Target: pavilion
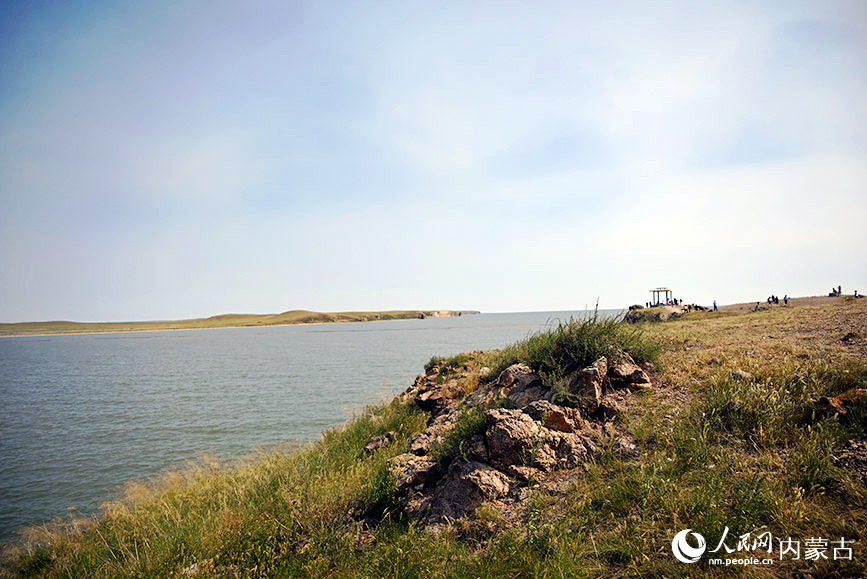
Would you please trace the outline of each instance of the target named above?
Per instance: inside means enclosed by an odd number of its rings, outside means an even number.
[[[673,290],[668,288],[662,287],[655,288],[657,289],[650,290],[653,295],[653,299],[651,302],[651,306],[668,304],[672,299],[673,294]],[[664,299],[660,299],[662,295],[664,295]]]

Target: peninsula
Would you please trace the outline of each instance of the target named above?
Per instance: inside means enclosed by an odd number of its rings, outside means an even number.
[[[359,322],[458,316],[481,313],[473,310],[400,310],[378,311],[324,312],[304,310],[291,310],[276,314],[225,314],[193,319],[160,321],[112,322],[89,322],[55,321],[11,323],[0,323],[0,336],[77,333],[146,331],[266,326],[319,323]]]

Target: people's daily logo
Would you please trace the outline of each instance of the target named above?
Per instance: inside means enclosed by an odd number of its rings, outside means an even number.
[[[672,540],[672,550],[675,557],[680,561],[686,563],[695,563],[706,550],[706,543],[704,537],[700,534],[695,532],[690,533],[697,540],[697,547],[690,546],[686,538],[693,529],[686,529],[677,533]]]
[[[758,534],[751,532],[730,536],[730,529],[726,525],[715,548],[710,550],[703,535],[688,528],[677,533],[672,540],[672,553],[678,561],[689,564],[696,563],[707,553],[706,565],[773,565],[776,558],[775,551],[781,561],[785,559],[794,561],[853,560],[853,546],[856,541],[841,536],[839,540],[813,536],[800,538],[786,537],[777,537],[775,541],[769,530]]]

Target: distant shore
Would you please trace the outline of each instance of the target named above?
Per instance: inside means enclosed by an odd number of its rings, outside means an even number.
[[[0,337],[10,337],[96,333],[184,330],[276,326],[327,323],[337,323],[421,319],[432,317],[452,317],[481,313],[474,310],[401,310],[379,311],[337,312],[319,312],[304,310],[293,310],[275,314],[225,314],[202,318],[182,320],[127,322],[82,322],[60,321],[7,323],[0,323]]]

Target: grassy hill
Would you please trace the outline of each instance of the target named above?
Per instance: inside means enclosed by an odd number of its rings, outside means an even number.
[[[408,450],[412,438],[427,427],[430,415],[410,399],[398,399],[370,409],[340,428],[326,432],[320,441],[290,452],[261,455],[234,465],[204,464],[149,481],[129,483],[124,498],[106,505],[99,519],[69,519],[25,532],[14,562],[6,570],[7,576],[184,577],[287,576],[344,577],[544,577],[769,576],[867,576],[867,457],[863,453],[867,428],[867,300],[842,300],[835,304],[774,308],[752,313],[693,313],[669,322],[646,324],[577,323],[539,334],[501,351],[471,353],[430,362],[427,380],[445,385],[458,397],[485,387],[506,366],[522,360],[548,380],[555,380],[581,356],[586,360],[616,345],[647,367],[654,386],[631,393],[603,431],[625,432],[635,441],[636,451],[626,455],[616,452],[614,441],[580,467],[556,473],[565,482],[557,489],[529,478],[522,486],[526,508],[518,521],[505,520],[498,505],[487,501],[468,516],[433,529],[407,513],[387,461]],[[719,557],[748,557],[736,548],[740,534],[766,534],[794,541],[824,540],[827,548],[817,559],[780,557],[775,544],[767,565],[713,565],[708,555],[690,565],[672,556],[672,538],[685,528],[702,533],[713,550],[727,527],[730,531]],[[485,427],[468,414],[434,453],[458,461],[471,435]],[[390,433],[390,442],[373,452],[364,448],[372,438]],[[851,559],[834,559],[834,540],[853,550]]]
[[[203,318],[167,321],[117,322],[93,323],[64,321],[9,323],[0,323],[0,335],[17,335],[69,333],[163,330],[282,325],[289,324],[355,322],[385,320],[412,319],[442,315],[454,315],[466,313],[479,313],[472,311],[459,311],[405,310],[357,312],[335,312],[327,313],[302,310],[292,310],[276,314],[224,314]]]

